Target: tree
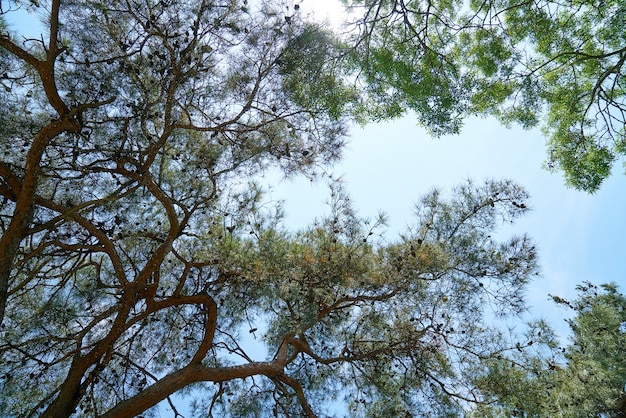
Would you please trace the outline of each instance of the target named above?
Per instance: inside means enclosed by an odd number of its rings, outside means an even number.
[[[352,36],[353,58],[365,88],[376,103],[368,113],[378,117],[396,117],[410,109],[415,111],[420,122],[436,134],[457,133],[465,115],[494,115],[507,124],[516,122],[525,127],[534,127],[541,121],[548,140],[547,168],[563,171],[567,184],[593,193],[610,173],[612,165],[625,154],[624,137],[625,110],[623,81],[626,44],[622,34],[624,3],[620,0],[604,2],[586,1],[565,2],[555,1],[464,1],[344,0],[354,16]]]
[[[478,416],[571,417],[626,417],[626,364],[623,354],[626,347],[626,297],[618,292],[614,283],[598,286],[586,283],[577,287],[580,296],[571,302],[556,296],[552,297],[557,303],[575,312],[574,318],[568,321],[571,329],[570,345],[558,348],[554,342],[539,356],[526,356],[523,360],[492,362],[489,373],[480,379],[484,389],[495,396],[495,406],[481,407]]]
[[[382,232],[382,218],[371,225],[357,217],[341,187],[333,184],[330,215],[304,231],[291,234],[280,225],[280,209],[268,207],[253,179],[270,167],[314,176],[340,155],[347,115],[360,105],[335,58],[344,48],[329,33],[300,21],[294,8],[269,3],[255,10],[245,2],[168,0],[137,2],[118,1],[56,0],[49,2],[13,2],[2,11],[0,45],[2,78],[0,220],[0,413],[4,416],[134,416],[154,413],[162,400],[176,412],[174,394],[200,394],[193,404],[198,414],[242,416],[315,416],[323,413],[329,387],[342,387],[355,414],[370,416],[410,414],[458,415],[467,404],[483,402],[469,382],[484,361],[528,344],[511,340],[488,323],[488,314],[511,315],[523,311],[523,287],[537,270],[535,247],[526,235],[499,242],[492,235],[499,222],[512,221],[528,210],[525,190],[507,180],[460,185],[449,198],[434,190],[416,206],[416,225],[393,243],[376,237]],[[11,13],[23,8],[45,12],[46,36],[28,40],[8,31]],[[267,348],[268,358],[254,358],[244,346],[251,337]]]

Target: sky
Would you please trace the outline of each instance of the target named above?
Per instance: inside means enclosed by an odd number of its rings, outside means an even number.
[[[548,293],[567,298],[575,297],[575,285],[587,280],[597,284],[611,282],[621,284],[622,293],[626,282],[623,273],[626,269],[626,241],[623,236],[626,229],[626,219],[623,214],[626,180],[620,166],[595,195],[567,188],[560,173],[549,173],[541,167],[546,155],[544,138],[539,130],[525,131],[518,127],[507,129],[491,118],[468,120],[460,135],[434,139],[415,123],[416,118],[409,115],[400,119],[351,129],[350,142],[342,162],[331,171],[335,177],[341,176],[354,204],[361,216],[374,218],[380,210],[387,214],[389,230],[385,237],[390,241],[414,221],[413,208],[419,197],[436,187],[448,190],[469,178],[478,181],[489,178],[514,180],[529,191],[531,212],[517,221],[513,226],[503,225],[503,234],[529,234],[537,244],[543,274],[528,287],[528,298],[532,317],[544,317],[563,330],[561,324],[567,313],[549,301]],[[271,199],[283,199],[287,225],[295,229],[304,227],[325,212],[328,195],[327,182],[313,183],[303,178],[288,182],[270,178],[267,184],[272,186]]]

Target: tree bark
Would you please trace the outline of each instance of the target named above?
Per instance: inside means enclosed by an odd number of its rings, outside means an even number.
[[[79,123],[72,118],[68,117],[55,121],[40,130],[35,137],[26,157],[25,172],[16,198],[15,207],[10,224],[0,239],[0,325],[3,321],[5,313],[12,267],[20,244],[27,234],[34,211],[34,203],[40,163],[44,150],[51,140],[64,131],[75,131],[80,128]],[[12,177],[17,177],[13,172]]]
[[[46,53],[46,59],[42,61],[13,42],[8,35],[0,35],[0,46],[33,67],[39,75],[49,103],[58,112],[59,118],[40,130],[35,137],[26,157],[25,172],[21,188],[17,197],[15,209],[10,224],[0,240],[0,324],[2,324],[5,314],[12,266],[20,244],[26,234],[34,212],[34,200],[40,163],[43,152],[51,140],[63,132],[80,132],[82,126],[69,111],[67,106],[59,95],[55,78],[55,64],[57,56],[64,51],[58,48],[58,40],[60,0],[53,0],[51,4],[48,46]]]
[[[265,375],[271,377],[282,375],[284,366],[284,359],[279,358],[271,362],[256,362],[238,366],[219,368],[208,368],[198,363],[192,363],[184,368],[169,374],[135,396],[121,402],[99,418],[128,418],[136,416],[149,409],[179,390],[193,383],[200,382],[211,382],[215,383],[258,375]]]

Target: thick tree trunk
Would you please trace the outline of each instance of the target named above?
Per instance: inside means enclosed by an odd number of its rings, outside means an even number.
[[[51,4],[49,23],[49,40],[46,52],[46,59],[42,61],[13,42],[9,36],[4,34],[0,35],[0,45],[19,59],[30,65],[38,72],[49,103],[57,112],[59,118],[40,130],[35,137],[26,157],[25,171],[21,189],[17,195],[16,206],[9,226],[0,240],[0,324],[2,324],[6,309],[11,270],[18,248],[26,233],[32,218],[34,207],[33,203],[36,190],[39,167],[42,155],[50,141],[64,131],[79,132],[82,127],[80,123],[69,114],[69,110],[59,94],[55,78],[55,64],[57,56],[62,52],[58,47],[59,12],[61,0],[53,0]]]
[[[16,192],[15,208],[9,226],[0,239],[0,325],[3,321],[6,308],[11,271],[20,244],[26,235],[33,216],[35,195],[41,158],[46,147],[50,141],[64,131],[74,131],[81,128],[73,118],[65,118],[53,122],[39,131],[35,137],[26,157],[25,172],[21,184],[20,190]]]

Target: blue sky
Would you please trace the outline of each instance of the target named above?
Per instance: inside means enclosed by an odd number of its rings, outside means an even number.
[[[336,176],[341,176],[360,215],[374,218],[380,209],[388,215],[389,231],[385,237],[391,240],[413,221],[412,208],[419,197],[435,186],[447,190],[469,178],[479,181],[488,178],[509,178],[524,186],[531,196],[530,202],[531,212],[511,226],[503,225],[503,234],[528,233],[537,243],[543,274],[528,287],[528,301],[532,309],[529,317],[544,317],[565,333],[562,319],[568,314],[548,300],[548,293],[570,298],[575,296],[575,286],[585,280],[598,284],[613,281],[619,283],[624,292],[626,264],[626,219],[623,214],[625,199],[624,192],[626,181],[621,167],[616,167],[615,172],[595,195],[567,188],[560,173],[549,173],[541,167],[546,155],[544,138],[539,130],[525,131],[518,127],[507,129],[493,119],[469,119],[460,135],[434,139],[416,125],[415,118],[409,115],[401,119],[351,129],[351,137],[342,162],[331,171]],[[326,210],[328,188],[326,182],[312,183],[305,179],[278,182],[273,176],[271,199],[285,199],[286,224],[296,229],[304,227]]]

